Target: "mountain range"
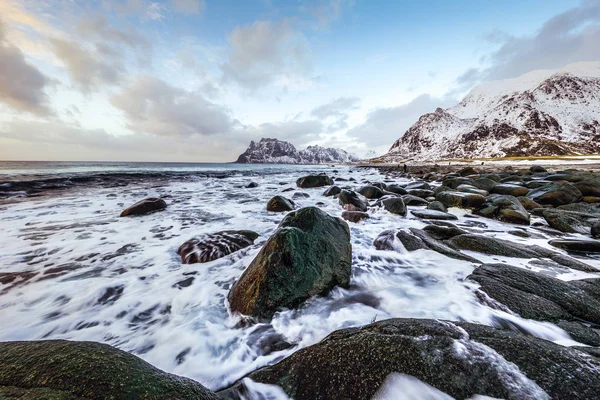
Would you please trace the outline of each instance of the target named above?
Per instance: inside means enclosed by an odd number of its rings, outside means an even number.
[[[411,160],[428,161],[444,159],[522,156],[541,156],[600,153],[600,62],[574,63],[558,70],[534,71],[517,78],[485,83],[475,87],[458,105],[447,109],[438,108],[435,112],[422,115],[391,147],[387,154],[375,160],[385,162],[398,162]]]
[[[279,164],[316,164],[327,163],[350,162],[359,161],[360,158],[341,149],[330,148],[326,148],[319,146],[308,146],[306,149],[298,151],[291,143],[272,138],[263,138],[258,142],[252,141],[246,151],[239,156],[236,163]]]

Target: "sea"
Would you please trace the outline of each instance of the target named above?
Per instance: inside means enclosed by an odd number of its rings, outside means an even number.
[[[0,341],[59,339],[95,341],[106,343],[136,355],[160,369],[197,380],[212,390],[224,389],[256,369],[274,363],[309,345],[315,344],[337,329],[359,326],[394,317],[428,318],[455,321],[466,321],[496,326],[509,324],[524,332],[565,345],[577,345],[567,333],[553,324],[528,320],[482,303],[477,296],[477,284],[467,279],[475,266],[469,262],[452,259],[430,250],[406,251],[400,246],[394,251],[378,251],[373,246],[374,239],[384,230],[426,226],[426,222],[410,216],[402,217],[376,207],[370,210],[370,219],[350,224],[352,251],[352,274],[350,288],[335,288],[325,297],[313,297],[297,309],[281,310],[268,322],[249,324],[228,309],[227,293],[276,228],[285,214],[266,211],[267,200],[278,194],[291,198],[299,191],[309,195],[292,199],[298,207],[317,206],[332,215],[341,216],[342,209],[336,198],[323,196],[324,188],[299,189],[294,182],[307,174],[324,173],[339,179],[338,185],[356,188],[368,182],[409,183],[407,178],[390,178],[378,169],[344,165],[319,166],[226,164],[57,162],[0,162]],[[260,235],[252,246],[208,263],[184,265],[176,251],[186,240],[225,230],[251,229]],[[546,247],[548,238],[538,230],[533,238],[524,239],[510,234],[511,225],[469,217],[466,210],[452,209],[459,218],[456,224],[478,233]],[[121,210],[146,197],[163,197],[169,206],[163,211],[139,217],[118,218]],[[528,260],[476,254],[483,261],[504,262],[534,270]],[[571,270],[542,272],[567,280],[595,276]],[[282,391],[256,384],[257,398],[278,398]],[[600,268],[600,259],[586,261]],[[258,187],[245,187],[254,181]]]

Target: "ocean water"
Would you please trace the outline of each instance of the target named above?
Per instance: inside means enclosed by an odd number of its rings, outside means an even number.
[[[265,211],[268,199],[280,193],[289,198],[296,192],[305,192],[311,197],[294,200],[299,207],[319,205],[325,212],[339,216],[342,210],[336,199],[322,195],[323,188],[297,189],[295,179],[310,173],[323,173],[357,182],[338,182],[342,186],[358,187],[364,182],[384,182],[387,178],[375,169],[363,169],[350,166],[302,166],[214,164],[75,163],[0,163],[0,266],[0,340],[66,339],[102,341],[137,355],[161,369],[197,380],[213,390],[224,388],[257,368],[277,361],[320,340],[336,329],[367,324],[373,321],[396,317],[433,318],[495,325],[506,319],[528,333],[566,345],[576,344],[567,333],[552,324],[533,321],[483,305],[476,299],[477,284],[466,279],[476,266],[468,262],[451,259],[429,250],[411,252],[374,250],[373,241],[383,230],[410,227],[422,228],[427,223],[416,218],[393,215],[382,209],[374,209],[369,220],[350,225],[353,254],[351,288],[336,288],[326,297],[312,298],[299,308],[278,312],[270,322],[248,326],[228,310],[227,292],[276,228],[285,214]],[[183,265],[176,251],[184,241],[217,231],[249,228],[261,234],[253,246],[206,264]],[[467,217],[464,210],[453,209],[459,217],[457,225],[489,235],[548,247],[547,239],[536,230],[539,239],[521,239],[508,233],[514,226],[480,218]],[[165,211],[139,217],[119,218],[121,210],[145,197],[164,197],[169,206]],[[540,270],[525,259],[512,259],[477,254],[477,258]],[[566,280],[599,276],[566,269],[541,271]],[[277,393],[276,389],[255,384],[252,390]],[[257,188],[244,188],[250,182],[259,183]],[[600,269],[599,260],[586,261]]]

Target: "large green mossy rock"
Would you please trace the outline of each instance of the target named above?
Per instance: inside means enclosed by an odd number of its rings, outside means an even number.
[[[208,400],[217,399],[215,394],[193,380],[166,373],[137,357],[108,345],[94,342],[80,342],[61,340],[47,341],[0,342],[0,399],[53,399],[60,400],[83,399],[189,399]]]
[[[271,318],[275,312],[284,308],[294,308],[312,296],[325,294],[335,286],[348,287],[350,279],[352,255],[348,225],[341,219],[334,217],[315,207],[307,207],[290,213],[284,218],[275,233],[268,240],[259,253],[232,288],[228,296],[230,305],[232,311],[265,319]]]

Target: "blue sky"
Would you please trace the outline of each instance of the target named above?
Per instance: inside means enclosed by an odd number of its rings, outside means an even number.
[[[290,141],[300,149],[309,144],[342,147],[361,155],[369,151],[383,153],[421,114],[456,104],[474,85],[486,81],[514,77],[535,69],[555,69],[576,61],[600,61],[600,51],[576,44],[600,39],[600,10],[597,0],[491,1],[405,1],[317,0],[308,1],[116,0],[81,1],[69,0],[0,0],[0,98],[0,159],[194,161],[231,161],[253,140],[271,136]]]

